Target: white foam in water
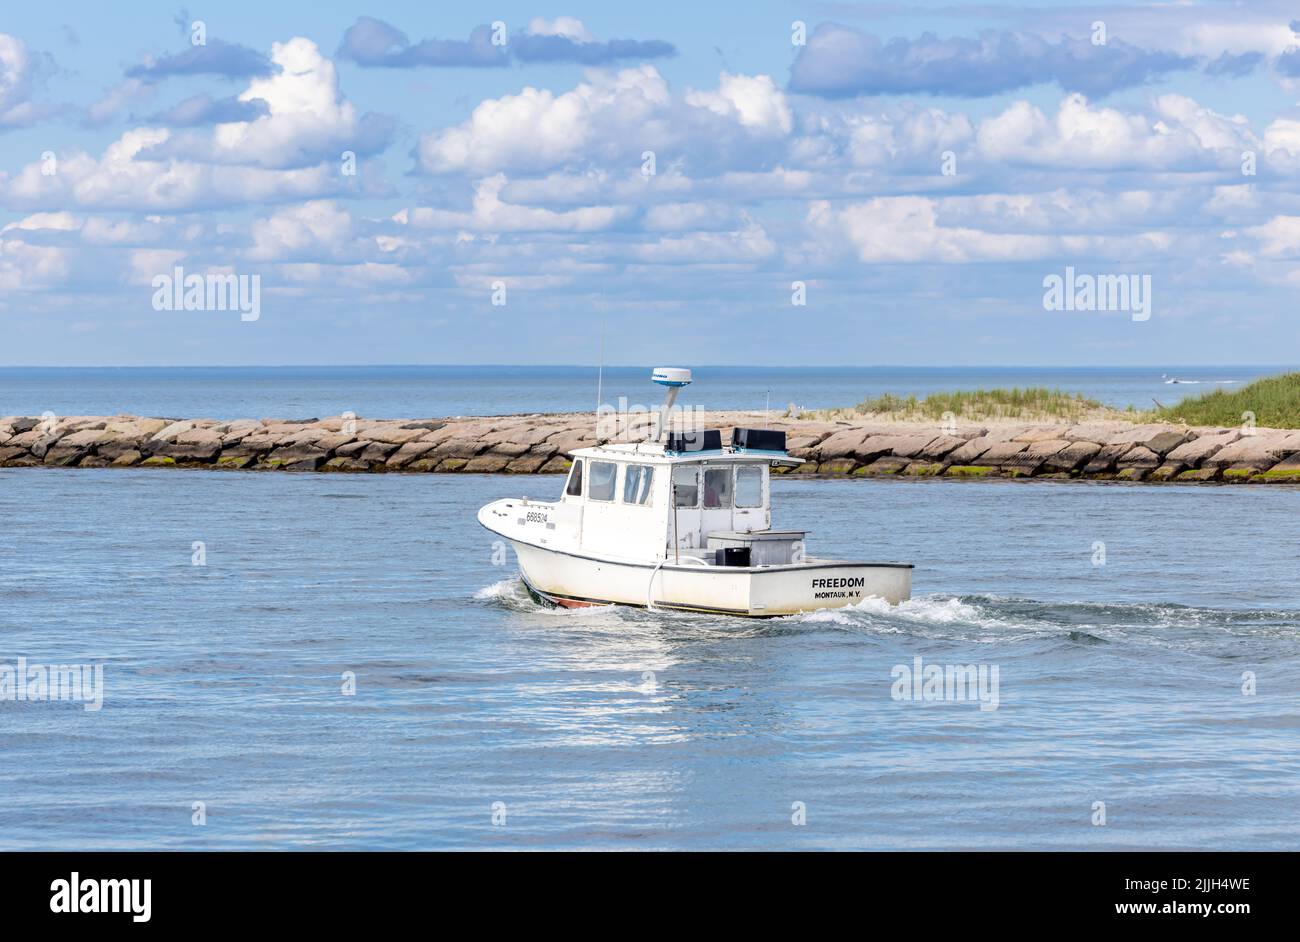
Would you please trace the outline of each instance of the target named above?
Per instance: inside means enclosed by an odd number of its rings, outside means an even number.
[[[956,623],[984,624],[992,621],[980,609],[955,597],[915,597],[894,605],[878,597],[867,597],[861,601],[841,609],[825,610],[829,612],[862,612],[877,615],[906,618],[911,620],[943,624]]]
[[[957,622],[976,624],[987,624],[996,621],[985,614],[977,607],[964,602],[955,597],[942,598],[930,597],[919,597],[906,600],[893,609],[893,613],[903,617],[934,623],[947,624]],[[870,600],[889,607],[882,600],[874,599]]]
[[[963,601],[957,597],[943,596],[922,596],[893,605],[879,598],[869,597],[858,603],[841,608],[820,610],[789,617],[793,621],[808,624],[825,624],[868,627],[874,632],[899,633],[908,631],[907,624],[915,625],[919,629],[953,627],[970,642],[991,642],[1004,641],[1023,633],[1037,634],[1045,630],[1054,631],[1060,627],[1021,619],[1010,619],[996,615],[989,607]],[[963,629],[976,629],[974,635]]]
[[[475,592],[473,598],[477,600],[489,600],[514,597],[520,582],[517,578],[510,578],[491,584],[480,589]]]
[[[824,623],[850,625],[855,624],[860,624],[861,619],[856,619],[847,613],[858,606],[851,606],[846,608],[836,609],[824,609],[788,616],[792,620],[807,623]]]
[[[840,608],[817,610],[790,617],[796,620],[809,623],[862,624],[861,615],[875,615],[933,624],[964,623],[985,626],[995,622],[976,607],[953,597],[918,597],[893,605],[879,597],[867,597],[860,602]]]
[[[587,617],[617,612],[619,607],[613,604],[585,606],[572,609],[546,606],[535,602],[528,594],[520,578],[517,576],[496,582],[481,588],[474,593],[473,598],[482,601],[498,601],[544,612],[557,613],[567,616]]]

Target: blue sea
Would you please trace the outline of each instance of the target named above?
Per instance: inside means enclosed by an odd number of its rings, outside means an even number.
[[[558,612],[536,608],[472,516],[479,505],[507,494],[552,494],[560,480],[473,476],[337,476],[180,471],[0,469],[0,663],[103,665],[103,708],[68,702],[0,702],[0,732],[8,773],[0,797],[0,848],[781,849],[1131,848],[1294,849],[1300,845],[1300,610],[1296,599],[1300,491],[1272,489],[1001,482],[777,481],[777,526],[809,526],[815,552],[914,561],[916,599],[892,610],[878,605],[760,622],[613,608]],[[998,706],[894,699],[895,668],[921,663],[998,667]]]
[[[351,412],[366,418],[408,418],[563,411],[594,411],[600,402],[658,405],[663,391],[649,381],[651,365],[641,367],[547,366],[482,366],[90,368],[0,367],[0,415],[132,414],[194,418],[311,418]],[[923,396],[929,393],[983,388],[1043,386],[1077,392],[1113,407],[1147,409],[1217,388],[1229,389],[1286,369],[1281,366],[1225,367],[1020,368],[1016,367],[749,367],[699,366],[682,402],[710,409],[785,409],[791,402],[802,408],[845,407],[885,393]]]
[[[813,554],[911,561],[916,564],[913,601],[760,621],[614,608],[563,612],[537,608],[522,591],[514,563],[473,520],[477,507],[500,496],[557,494],[560,479],[464,475],[361,475],[0,468],[0,672],[17,664],[101,666],[103,703],[1,700],[0,849],[1184,849],[1297,850],[1300,837],[1300,489],[1061,482],[776,480],[774,526],[807,528]],[[191,387],[165,376],[115,385],[107,375],[52,380],[49,370],[0,375],[0,413],[54,411],[230,415],[328,414],[345,405],[397,416],[571,408],[595,386],[516,399],[530,371],[456,381],[438,370],[407,381],[364,370],[365,381],[263,375],[258,389],[220,372]],[[997,669],[996,710],[974,701],[901,699],[895,681],[920,658],[923,665]],[[810,405],[857,400],[894,382],[865,389],[850,376],[823,387],[792,374],[781,388]],[[1139,377],[1120,371],[1088,378],[1089,389],[1137,390]],[[764,390],[755,372],[729,378],[731,392]],[[705,382],[696,387],[708,403],[736,405]]]

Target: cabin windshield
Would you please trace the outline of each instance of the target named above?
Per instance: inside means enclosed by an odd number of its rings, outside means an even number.
[[[653,476],[653,467],[649,465],[628,464],[625,471],[623,494],[623,502],[629,504],[646,505],[651,503]]]
[[[615,496],[615,490],[617,471],[617,466],[614,462],[592,461],[589,470],[588,499],[594,501],[613,501]]]
[[[704,501],[703,506],[707,509],[726,509],[731,507],[731,489],[732,467],[707,468],[704,473]]]
[[[762,506],[762,469],[755,466],[741,466],[736,469],[735,506],[739,508],[757,508]]]
[[[694,465],[678,465],[673,467],[672,474],[673,496],[674,505],[679,508],[693,508],[699,505],[698,467]]]
[[[581,497],[583,492],[583,461],[579,459],[573,462],[565,492],[566,496]]]

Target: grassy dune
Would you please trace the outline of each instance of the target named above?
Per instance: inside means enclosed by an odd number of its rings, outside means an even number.
[[[1255,424],[1262,427],[1300,428],[1300,373],[1289,373],[1256,381],[1231,393],[1221,389],[1157,410],[1114,409],[1076,393],[1041,387],[1003,389],[999,388],[931,394],[923,398],[887,394],[862,401],[853,407],[802,412],[802,419],[835,420],[875,417],[899,421],[927,422],[942,421],[949,412],[959,421],[1001,420],[1054,423],[1115,420],[1227,427],[1241,426],[1246,420],[1245,413],[1253,413]]]
[[[984,389],[932,394],[923,398],[888,394],[863,401],[851,409],[827,410],[803,414],[809,418],[839,418],[867,415],[881,416],[900,421],[941,421],[949,412],[959,421],[969,420],[1004,419],[1031,421],[1079,421],[1114,411],[1079,394],[1038,387],[1022,389]],[[1114,413],[1125,417],[1129,413]]]
[[[1211,392],[1156,411],[1153,416],[1158,420],[1180,423],[1229,427],[1243,425],[1245,412],[1253,413],[1255,425],[1282,428],[1300,428],[1300,373],[1289,373],[1259,380],[1232,392],[1217,389]]]

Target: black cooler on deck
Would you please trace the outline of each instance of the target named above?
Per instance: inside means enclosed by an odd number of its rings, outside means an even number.
[[[747,546],[741,547],[723,547],[715,550],[715,566],[749,567],[751,558],[751,548]]]

